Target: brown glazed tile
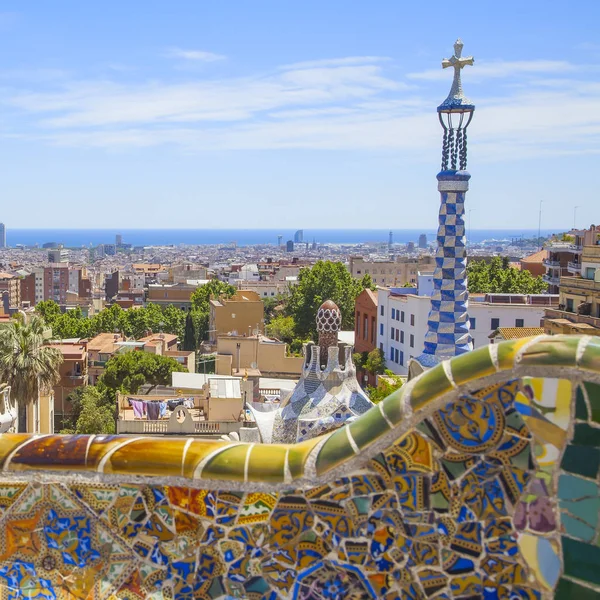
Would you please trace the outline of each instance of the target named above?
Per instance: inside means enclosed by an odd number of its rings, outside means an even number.
[[[27,441],[31,440],[32,435],[28,434],[0,434],[0,468],[4,468],[7,459],[14,450]],[[14,470],[10,465],[8,470]]]
[[[89,436],[85,435],[73,435],[63,436],[55,435],[36,438],[28,434],[30,442],[23,445],[17,450],[11,460],[9,469],[13,471],[38,470],[86,470],[86,454]]]

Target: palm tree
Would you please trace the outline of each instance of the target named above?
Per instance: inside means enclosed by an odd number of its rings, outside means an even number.
[[[56,349],[44,345],[50,335],[43,321],[39,316],[33,316],[30,322],[25,324],[17,320],[12,321],[0,330],[0,381],[11,386],[11,393],[18,403],[18,426],[19,432],[27,432],[27,406],[35,402],[38,398],[40,393],[48,392],[59,379],[59,367],[63,360],[60,352]]]

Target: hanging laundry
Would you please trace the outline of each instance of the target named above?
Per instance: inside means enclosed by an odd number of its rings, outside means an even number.
[[[178,406],[182,405],[183,402],[181,398],[176,400],[169,400],[167,403],[168,408],[170,411],[174,411]]]
[[[162,418],[166,416],[167,412],[167,402],[165,401],[160,401],[159,404],[159,412],[160,418]]]
[[[193,398],[187,398],[183,400],[183,404],[185,408],[192,409],[194,408],[194,402]]]
[[[146,409],[146,405],[145,401],[129,398],[128,400],[133,409],[134,417],[135,418],[143,419],[145,415]]]
[[[160,409],[159,402],[155,401],[147,401],[146,404],[147,420],[158,420],[159,418]]]

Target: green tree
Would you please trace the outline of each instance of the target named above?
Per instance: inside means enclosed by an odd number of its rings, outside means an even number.
[[[207,283],[199,287],[192,293],[191,297],[192,309],[209,312],[209,302],[212,297],[222,297],[230,298],[236,293],[236,289],[232,286],[217,279],[212,279]]]
[[[541,277],[534,277],[528,270],[521,270],[511,267],[507,257],[494,257],[488,264],[485,260],[471,261],[467,265],[468,288],[470,293],[501,293],[524,294],[539,294],[546,290],[547,286]]]
[[[367,371],[374,375],[379,375],[384,373],[385,369],[385,361],[383,352],[380,348],[376,348],[369,352],[365,361],[364,362],[364,366]]]
[[[171,385],[171,372],[181,372],[187,370],[173,358],[141,351],[132,351],[122,354],[114,355],[107,363],[100,381],[114,393],[119,389],[125,393],[136,394],[142,385],[149,384],[149,391],[159,385]]]
[[[188,351],[192,351],[196,350],[197,346],[197,342],[196,333],[194,322],[191,312],[192,311],[188,311],[185,322],[185,329],[183,343],[183,350]]]
[[[381,377],[379,378],[377,387],[368,387],[366,391],[372,402],[376,404],[380,402],[397,390],[403,385],[403,380],[398,376],[393,374],[385,377]]]
[[[298,336],[316,338],[317,334],[315,321],[318,309],[323,302],[329,299],[336,303],[342,313],[342,329],[354,329],[354,302],[359,293],[366,288],[374,289],[370,275],[366,275],[360,280],[354,279],[344,265],[340,262],[318,261],[311,269],[301,269],[298,278],[298,284],[291,289],[286,309],[287,314],[293,317],[296,325],[296,332]]]
[[[263,298],[264,310],[264,314],[265,324],[269,324],[273,318],[277,316],[285,306],[286,297],[282,295],[278,295],[274,297]]]
[[[48,392],[59,379],[59,367],[63,360],[60,352],[56,349],[43,345],[47,340],[47,332],[43,318],[34,315],[28,324],[24,324],[16,320],[12,321],[0,330],[0,381],[11,386],[11,393],[18,402],[19,432],[27,432],[27,406],[36,401],[39,394]]]
[[[296,336],[295,333],[295,323],[293,317],[289,316],[279,315],[271,320],[271,321],[266,327],[266,332],[268,336],[278,339],[289,344],[293,341]]]
[[[86,386],[81,394],[80,401],[81,406],[76,423],[76,433],[81,434],[111,434],[115,433],[115,415],[111,408],[104,403],[102,395],[97,387],[91,386]]]

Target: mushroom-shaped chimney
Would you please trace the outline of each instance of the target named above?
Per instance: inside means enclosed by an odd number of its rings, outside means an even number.
[[[340,331],[342,319],[341,312],[337,305],[332,300],[327,300],[322,304],[317,313],[316,320],[317,330],[319,338],[318,342],[320,349],[320,354],[321,358],[327,360],[328,352],[328,348],[333,346],[337,347],[338,343],[338,332]]]

